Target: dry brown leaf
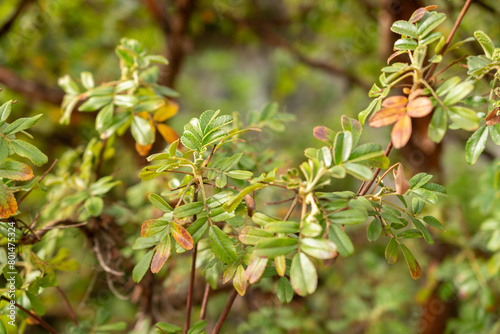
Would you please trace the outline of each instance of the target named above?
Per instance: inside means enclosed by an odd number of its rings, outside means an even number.
[[[395,183],[396,193],[399,195],[404,195],[410,188],[410,184],[408,180],[407,180],[405,176],[404,171],[402,164],[399,164],[397,170],[398,171],[393,170],[393,174],[395,179]]]
[[[189,250],[193,248],[194,241],[188,231],[181,226],[173,222],[171,222],[171,233],[174,238],[181,247],[187,250]]]
[[[428,97],[419,97],[409,102],[406,109],[409,116],[414,118],[418,118],[426,116],[431,113],[433,109],[432,102]]]
[[[405,115],[405,110],[404,106],[399,108],[385,108],[380,110],[376,113],[370,117],[369,122],[370,126],[376,128],[386,126],[394,123],[398,120]]]
[[[152,147],[152,143],[145,146],[141,145],[137,143],[135,145],[136,150],[139,154],[141,156],[146,156],[148,154]]]
[[[172,143],[178,139],[179,139],[179,137],[176,131],[172,128],[171,127],[164,124],[157,124],[157,128],[162,137],[169,143]]]
[[[386,98],[381,105],[382,107],[393,108],[404,107],[408,101],[407,97],[403,96],[393,96]]]
[[[418,22],[425,14],[427,10],[426,7],[420,7],[422,8],[418,8],[413,14],[410,20],[409,19],[409,23],[413,23],[411,24]]]
[[[394,126],[391,133],[391,137],[394,148],[399,149],[405,146],[408,142],[411,136],[412,130],[411,118],[407,115],[405,115],[399,119]]]
[[[413,92],[409,93],[408,100],[411,101],[420,96],[424,93],[424,90],[420,88],[419,89],[415,89]]]
[[[486,117],[486,125],[495,125],[499,123],[500,123],[500,115],[496,114],[500,111],[500,108],[498,107],[496,108],[494,108]]]

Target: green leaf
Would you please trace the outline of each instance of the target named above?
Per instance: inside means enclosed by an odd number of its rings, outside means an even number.
[[[25,291],[26,295],[28,298],[30,302],[31,306],[37,315],[42,316],[45,314],[45,308],[43,304],[37,296],[27,291]]]
[[[397,261],[399,245],[396,239],[397,238],[392,237],[386,247],[385,252],[385,257],[387,261],[389,264],[393,264]]]
[[[6,102],[0,107],[0,125],[3,125],[10,115],[12,107],[13,102],[14,101],[10,100]]]
[[[347,209],[349,210],[345,210],[332,213],[328,215],[328,217],[332,223],[344,225],[353,225],[363,223],[366,219],[366,217],[364,213],[357,210],[351,209]]]
[[[414,214],[417,215],[421,213],[425,206],[425,202],[418,198],[419,197],[416,197],[412,198],[412,209]]]
[[[80,89],[76,83],[72,79],[69,75],[66,75],[58,79],[58,85],[64,90],[66,94],[75,95],[79,94],[80,93]]]
[[[493,141],[496,145],[500,145],[500,123],[494,125],[488,126],[488,131]]]
[[[183,332],[182,331],[182,328],[179,327],[165,322],[161,322],[157,323],[156,326],[154,326],[162,330],[164,332],[158,332],[161,333],[175,334]]]
[[[80,74],[82,85],[88,90],[94,88],[94,81],[93,76],[91,72],[81,72],[81,76]]]
[[[0,321],[0,334],[8,334],[7,329],[6,330],[4,323],[3,325],[3,321]]]
[[[149,201],[158,209],[166,213],[172,212],[173,210],[173,208],[160,196],[156,194],[153,193],[148,196]]]
[[[98,113],[96,117],[96,119],[95,126],[97,131],[101,133],[107,129],[112,123],[113,121],[113,116],[114,106],[112,103],[103,107]]]
[[[93,111],[98,110],[109,104],[113,103],[113,96],[92,96],[79,107],[78,110],[79,111],[83,112],[88,111]]]
[[[267,186],[261,183],[257,183],[247,187],[240,191],[240,193],[234,196],[233,197],[233,198],[223,205],[224,210],[228,212],[230,212],[234,211],[239,204],[247,194],[249,194],[258,189],[265,188],[263,187]]]
[[[102,325],[95,328],[97,334],[98,333],[99,333],[107,331],[123,331],[127,329],[127,323],[123,321],[121,322],[117,322],[115,323]]]
[[[443,96],[452,90],[456,85],[460,83],[461,80],[460,77],[456,76],[454,77],[452,77],[444,82],[436,91],[436,94],[439,96]]]
[[[137,100],[134,96],[120,95],[116,95],[115,98],[115,103],[118,104],[116,98],[119,96],[123,98],[122,102],[124,107],[129,107],[133,106],[133,112],[135,113],[148,112],[152,112],[159,109],[166,104],[165,100],[161,98],[157,98],[140,102],[137,102]]]
[[[171,219],[167,220],[164,218],[160,218],[156,219],[145,220],[141,226],[141,236],[144,237],[148,237],[159,233],[164,231],[168,226],[169,228],[170,221]]]
[[[10,141],[10,145],[19,156],[25,157],[32,161],[36,166],[41,166],[48,162],[48,157],[43,153],[35,146],[29,143],[22,140],[14,139]]]
[[[418,44],[416,40],[405,38],[401,38],[396,41],[394,45],[394,50],[415,50]]]
[[[102,213],[104,202],[103,204],[103,199],[100,197],[89,197],[85,202],[85,207],[90,214],[95,217],[100,215]]]
[[[187,334],[203,334],[206,326],[206,320],[203,320],[196,323],[192,326],[189,329]]]
[[[265,225],[265,230],[269,232],[276,233],[295,233],[299,232],[300,228],[300,224],[298,222],[288,221],[278,221],[274,222],[271,222]]]
[[[281,303],[290,303],[293,298],[294,291],[289,281],[285,276],[281,277],[278,283],[277,293],[278,299],[279,299]]]
[[[443,104],[447,105],[448,106],[454,105],[454,104],[459,102],[466,97],[469,93],[473,91],[474,87],[474,86],[471,82],[467,81],[466,81],[456,85],[453,89],[454,90],[450,90],[443,100]]]
[[[409,216],[414,225],[422,234],[426,242],[431,245],[434,244],[433,238],[427,229],[421,222],[420,220],[411,216]]]
[[[214,225],[211,225],[209,231],[209,240],[210,246],[217,257],[224,263],[229,264],[235,261],[237,257],[236,254],[236,249],[229,236],[225,233],[218,227]]]
[[[420,45],[428,45],[442,37],[442,33],[438,31],[434,31],[429,34],[424,38],[420,41]]]
[[[401,249],[408,265],[411,275],[413,279],[418,279],[421,275],[421,269],[418,263],[415,258],[411,252],[404,244],[400,244]]]
[[[421,187],[429,181],[433,176],[422,172],[423,173],[418,173],[418,174],[414,176],[409,180],[411,190],[412,189],[416,189]]]
[[[0,164],[3,164],[6,160],[9,154],[9,145],[7,141],[7,140],[2,137],[0,137]]]
[[[303,253],[296,253],[292,260],[290,271],[291,285],[296,293],[301,296],[306,296],[306,295],[314,293],[317,287],[317,279],[318,279],[316,270],[313,264],[309,258]]]
[[[301,240],[300,249],[307,254],[312,257],[319,259],[330,259],[334,257],[337,251],[337,247],[335,243],[330,240],[311,238],[302,238]]]
[[[293,238],[283,238],[277,237],[275,238],[268,238],[260,240],[256,243],[256,246],[253,252],[254,256],[265,256],[271,258],[273,258],[281,255],[285,255],[296,250],[297,248],[298,240]]]
[[[325,164],[326,167],[330,167],[332,164],[332,156],[331,151],[328,147],[324,146],[318,152],[318,159]]]
[[[31,179],[34,177],[32,169],[27,165],[23,163],[16,161],[8,159],[1,164],[0,165],[0,177],[9,179],[17,181],[26,181]]]
[[[367,230],[367,237],[368,241],[373,242],[377,240],[380,236],[382,232],[382,224],[380,220],[381,219],[375,218],[377,219],[372,220]]]
[[[468,131],[472,131],[476,130],[479,126],[479,118],[476,112],[470,108],[459,106],[454,106],[449,108],[449,116],[453,123],[450,126],[451,129],[463,129]]]
[[[202,238],[206,231],[208,227],[208,218],[206,217],[200,217],[187,228],[187,230],[192,237],[193,239],[194,244],[198,243],[198,241]]]
[[[486,56],[491,59],[493,59],[493,55],[495,50],[495,47],[492,41],[488,35],[482,31],[479,30],[474,32],[474,36],[476,39],[480,44],[484,51]]]
[[[345,115],[342,115],[341,120],[342,128],[344,131],[348,131],[351,132],[352,136],[352,147],[356,147],[361,136],[362,130],[362,126],[360,122],[354,119],[350,118]]]
[[[376,112],[380,109],[381,105],[381,99],[379,98],[372,100],[366,109],[365,109],[358,114],[358,118],[361,124],[364,125],[366,119],[372,112]]]
[[[23,131],[30,128],[38,122],[38,121],[42,116],[42,114],[40,114],[35,116],[27,118],[20,118],[16,120],[12,123],[7,126],[3,131],[3,133],[5,136],[17,133],[21,131]]]
[[[174,216],[178,218],[183,218],[193,216],[199,213],[203,210],[203,202],[199,201],[196,202],[188,203],[181,206],[175,208],[174,211]]]
[[[148,144],[153,143],[155,139],[155,135],[151,126],[148,121],[138,116],[134,116],[132,121],[131,128],[132,135],[137,143],[143,146],[147,146]]]
[[[438,219],[432,216],[424,216],[423,218],[424,222],[425,222],[430,225],[434,227],[444,231],[445,229],[444,227]]]
[[[274,233],[259,228],[248,226],[246,226],[242,231],[239,236],[239,240],[244,244],[249,245],[255,245],[261,240],[265,239],[274,238]]]
[[[236,272],[233,279],[233,285],[236,291],[242,296],[245,294],[247,286],[247,280],[245,275],[245,271],[244,267],[240,264],[237,268]]]
[[[444,13],[430,12],[428,17],[422,22],[421,23],[418,29],[418,35],[424,37],[428,35],[429,33],[446,20],[446,16]]]
[[[328,231],[329,239],[335,243],[337,247],[337,250],[340,255],[344,257],[351,256],[354,252],[354,247],[349,237],[339,226],[335,225],[330,225]]]
[[[419,230],[415,229],[407,229],[397,235],[398,238],[409,239],[422,238],[423,236],[421,232]]]
[[[431,119],[428,129],[428,135],[431,140],[437,143],[441,142],[447,130],[447,114],[445,110],[441,107],[437,107],[434,112]]]
[[[228,172],[227,173],[227,174],[230,178],[242,180],[246,180],[250,179],[253,175],[253,173],[249,171],[241,170],[233,170]]]
[[[372,175],[372,171],[367,167],[361,164],[348,162],[349,163],[344,163],[343,165],[347,172],[349,174],[360,180],[367,180],[371,179]]]
[[[418,37],[417,29],[415,25],[408,22],[408,21],[401,20],[399,21],[394,22],[390,29],[392,31],[401,35],[403,35],[417,39]]]
[[[466,162],[469,164],[475,164],[479,156],[485,149],[486,143],[488,136],[488,128],[485,126],[481,126],[478,130],[474,132],[468,140],[465,147],[466,153]]]

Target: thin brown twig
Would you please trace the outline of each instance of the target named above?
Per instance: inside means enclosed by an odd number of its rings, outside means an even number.
[[[40,183],[53,168],[58,161],[58,159],[55,159],[51,166],[49,167],[39,179],[37,182]],[[25,198],[32,192],[33,188],[31,188],[25,193],[17,203],[18,203],[18,206],[22,203]]]
[[[284,203],[294,200],[296,196],[286,199],[278,201],[270,202],[265,202],[264,205],[275,205]]]
[[[388,173],[393,169],[399,165],[400,165],[400,163],[396,163],[385,171],[377,182],[373,188],[371,192],[371,194],[373,194],[375,190]]]
[[[451,41],[455,34],[462,20],[471,4],[472,4],[473,0],[467,0],[462,8],[461,12],[456,20],[452,29],[449,36],[448,36],[442,49],[440,53],[440,55],[444,55],[451,42]],[[438,65],[438,63],[434,63],[429,70],[425,78],[428,82],[432,76]]]
[[[206,315],[206,311],[208,303],[208,299],[210,291],[210,286],[207,282],[205,288],[205,289],[201,306],[200,317],[199,319],[200,321],[205,319]]]
[[[22,306],[15,302],[14,301],[14,305],[20,309],[25,313],[30,316],[37,321],[43,327],[51,333],[53,334],[57,334],[57,332],[39,316],[34,313],[31,312]],[[9,298],[4,296],[0,296],[0,299],[8,302],[12,302],[13,301]]]
[[[382,169],[379,168],[375,169],[374,173],[371,179],[366,185],[360,193],[359,190],[357,195],[362,196],[366,195],[366,194],[369,190],[373,184],[379,174],[381,170]],[[391,140],[388,145],[384,153],[385,157],[389,155],[391,151],[393,146]]]
[[[238,293],[235,288],[231,293],[229,297],[225,307],[218,320],[215,327],[212,332],[212,334],[218,334],[220,331],[235,300],[238,294]]]
[[[61,290],[60,286],[56,286],[56,289],[61,296],[66,306],[74,324],[74,325],[78,327],[78,322],[76,316],[66,295],[62,289]]]
[[[105,262],[103,258],[100,250],[99,243],[97,239],[94,239],[94,243],[93,247],[94,253],[95,253],[99,263],[104,271],[108,272],[117,276],[123,276],[124,274],[123,272],[117,271],[109,267]]]

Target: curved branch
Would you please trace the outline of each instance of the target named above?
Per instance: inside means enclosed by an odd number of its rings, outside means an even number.
[[[33,99],[59,105],[63,102],[64,92],[60,89],[49,87],[40,83],[35,82],[24,79],[20,77],[12,71],[4,67],[0,67],[0,83],[2,83],[8,88],[21,94],[26,95]]]

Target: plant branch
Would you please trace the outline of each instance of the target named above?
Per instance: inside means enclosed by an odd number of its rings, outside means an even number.
[[[210,286],[207,282],[205,288],[205,289],[201,306],[200,316],[200,320],[204,320],[206,316],[206,310],[208,302],[208,298],[210,291]]]
[[[14,12],[11,16],[4,24],[0,29],[0,38],[1,38],[8,33],[15,23],[16,21],[19,17],[24,9],[30,4],[36,1],[34,0],[22,0],[19,4]]]
[[[64,92],[60,89],[47,86],[43,84],[32,81],[26,80],[20,77],[15,73],[4,67],[0,66],[0,82],[10,89],[24,95],[29,96],[30,100],[38,100],[54,104],[59,106],[63,102]]]
[[[462,8],[461,12],[456,20],[452,29],[449,36],[448,36],[442,49],[440,53],[440,55],[444,55],[451,42],[451,41],[455,34],[462,20],[471,4],[472,4],[473,0],[467,0]],[[431,78],[438,65],[437,63],[434,63],[429,70],[425,78],[428,80]]]
[[[218,334],[220,331],[223,325],[232,306],[238,294],[236,290],[234,289],[231,293],[229,297],[225,307],[219,318],[215,327],[212,332],[212,334]]]
[[[50,166],[40,178],[38,181],[39,184],[54,167],[58,161],[58,159],[55,159],[51,166]],[[32,192],[33,188],[31,188],[24,194],[18,202],[18,206],[22,203],[25,198]]]
[[[74,325],[78,327],[78,322],[75,314],[68,299],[67,298],[63,290],[58,286],[56,286],[56,289],[61,296],[67,308],[71,318],[72,318]]]
[[[369,190],[373,184],[379,174],[381,170],[382,169],[379,168],[375,169],[374,173],[371,179],[366,185],[360,193],[359,190],[357,195],[362,196],[366,195],[366,194]],[[384,153],[385,157],[389,155],[391,151],[393,146],[391,141],[388,145]]]
[[[20,309],[25,313],[37,321],[43,327],[48,331],[53,334],[57,334],[57,332],[49,325],[39,316],[34,313],[31,312],[22,306],[14,302],[14,305]],[[12,302],[13,301],[9,298],[4,296],[0,296],[0,299],[8,302]]]

